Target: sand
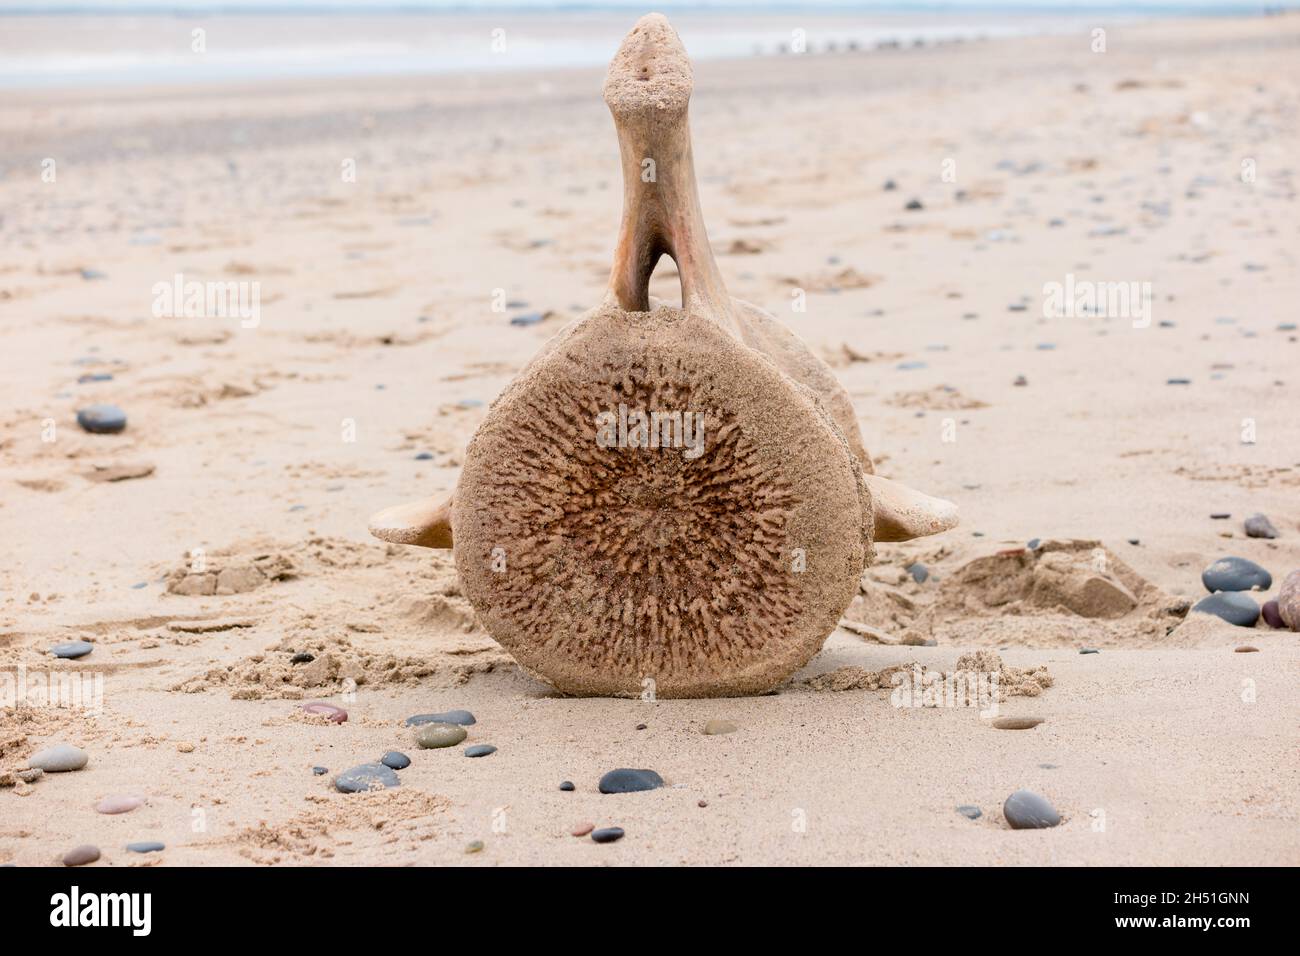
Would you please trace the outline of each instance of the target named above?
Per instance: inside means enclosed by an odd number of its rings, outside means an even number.
[[[1,103],[0,331],[5,344],[0,443],[0,669],[103,675],[103,712],[0,709],[0,776],[42,747],[66,740],[91,753],[86,769],[0,789],[0,862],[45,866],[79,843],[100,845],[103,865],[539,863],[1300,864],[1296,763],[1297,635],[1182,618],[1207,563],[1228,553],[1255,559],[1281,580],[1300,564],[1300,459],[1295,320],[1297,17],[1168,23],[1112,29],[1105,55],[1070,36],[883,52],[696,64],[692,119],[702,204],[728,290],[774,313],[830,360],[849,392],[878,472],[958,503],[963,525],[931,539],[880,545],[849,617],[881,632],[883,644],[842,629],[777,695],[724,700],[566,699],[525,674],[476,623],[447,554],[384,544],[366,535],[366,517],[381,507],[450,490],[484,408],[564,321],[598,302],[619,222],[618,152],[596,69],[495,77],[297,82],[270,89],[30,92]],[[1051,687],[1003,700],[1001,714],[1046,718],[1032,730],[994,730],[975,707],[894,708],[887,689],[818,690],[817,675],[913,663],[945,673],[972,650],[994,650],[1007,667],[1051,673]],[[1042,317],[1044,284],[1076,279],[1152,282],[1151,320]],[[260,321],[154,316],[154,286],[184,278],[260,282]],[[478,715],[467,742],[498,746],[486,759],[415,749],[405,716],[460,706]],[[395,748],[412,755],[398,791],[348,797],[331,790],[332,775]],[[1052,831],[1010,831],[1000,803],[1021,786],[1048,796],[1064,818]],[[662,792],[602,797],[595,781],[614,767],[654,767],[669,783]],[[81,433],[74,411],[95,401],[121,404],[131,421],[120,436]],[[626,838],[605,847],[567,835],[581,821],[625,827]],[[89,658],[52,664],[45,648],[75,638],[96,643]],[[299,712],[303,701],[330,700],[350,711],[342,726]],[[135,812],[103,817],[93,804],[115,793],[148,798]],[[1244,538],[1244,517],[1269,514],[1279,539]],[[665,262],[651,292],[675,302],[676,280]],[[162,839],[164,854],[128,855],[127,841]],[[738,724],[730,735],[700,733],[711,718]],[[919,585],[903,569],[919,559],[933,574]],[[42,159],[56,159],[57,181],[40,181]]]

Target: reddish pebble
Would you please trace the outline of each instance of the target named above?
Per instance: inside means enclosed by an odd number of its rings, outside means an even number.
[[[571,835],[575,837],[581,837],[591,833],[594,829],[594,823],[583,823],[578,825],[571,831]]]
[[[62,859],[63,865],[71,867],[92,863],[100,859],[100,850],[94,845],[81,845],[67,852]]]
[[[1264,619],[1269,626],[1275,629],[1283,629],[1287,626],[1281,616],[1278,602],[1274,599],[1263,604],[1261,611]]]
[[[302,711],[323,716],[329,721],[338,724],[342,724],[348,720],[348,713],[344,709],[322,701],[314,701],[302,705]]]
[[[144,799],[133,796],[109,796],[98,802],[95,806],[96,811],[102,814],[118,814],[130,812],[143,805]]]

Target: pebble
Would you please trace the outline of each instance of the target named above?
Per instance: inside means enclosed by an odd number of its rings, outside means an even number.
[[[1044,722],[1044,718],[1032,717],[1012,717],[1000,717],[994,720],[992,726],[997,729],[1018,730],[1031,729]]]
[[[1272,576],[1267,570],[1250,560],[1233,556],[1217,559],[1202,574],[1202,582],[1208,592],[1229,592],[1248,591],[1257,587],[1265,592],[1272,586]]]
[[[1244,627],[1254,627],[1260,615],[1260,608],[1252,598],[1245,594],[1233,591],[1213,594],[1201,600],[1192,608],[1193,612],[1212,614],[1234,625]]]
[[[591,833],[594,829],[594,824],[590,823],[580,823],[571,830],[571,835],[575,837],[581,837]]]
[[[299,652],[292,655],[290,662],[292,664],[301,664],[314,662],[315,658],[313,654],[306,652]]]
[[[131,852],[140,853],[144,853],[159,852],[165,849],[165,843],[154,841],[142,841],[127,844],[126,849]]]
[[[431,452],[418,452],[414,457],[415,460],[422,461],[432,460],[434,456]]]
[[[664,782],[660,775],[653,770],[620,768],[606,773],[599,781],[598,788],[601,793],[607,794],[635,792],[653,790],[664,786]]]
[[[544,318],[544,314],[539,312],[533,312],[515,316],[510,319],[511,326],[530,326],[542,322]]]
[[[467,757],[481,757],[489,755],[497,751],[495,746],[483,744],[469,746],[465,749],[464,754]]]
[[[1082,655],[1093,654],[1099,654],[1101,650],[1093,648],[1083,648],[1078,652]]]
[[[1226,520],[1231,518],[1231,513],[1224,513],[1221,512],[1217,513],[1211,513],[1210,516],[1211,520]]]
[[[101,855],[98,847],[91,845],[81,845],[67,852],[62,859],[63,865],[71,867],[85,865],[99,860]]]
[[[103,814],[117,814],[126,813],[138,808],[144,804],[144,799],[134,796],[126,796],[121,795],[105,797],[94,806],[97,812]]]
[[[1277,529],[1272,524],[1269,518],[1261,513],[1253,515],[1244,520],[1244,528],[1247,536],[1253,538],[1274,539],[1278,537]]]
[[[909,211],[916,211],[924,209],[922,202],[918,199],[913,198],[907,202],[904,208]]]
[[[1282,619],[1280,614],[1278,601],[1272,600],[1265,603],[1261,609],[1261,614],[1265,621],[1271,628],[1278,629],[1282,629],[1286,627],[1285,623]]]
[[[619,827],[610,827],[606,828],[596,829],[591,832],[591,839],[597,843],[610,843],[618,841],[625,835],[625,831]]]
[[[467,844],[464,851],[467,854],[471,854],[481,852],[484,848],[484,843],[480,840],[474,840]]]
[[[474,725],[476,720],[473,714],[466,710],[453,710],[440,713],[413,715],[405,720],[406,726],[417,726],[432,723],[438,723],[462,725]]]
[[[415,735],[415,740],[419,747],[426,749],[436,749],[454,746],[462,742],[467,736],[467,731],[461,726],[449,723],[431,723],[420,726]]]
[[[1013,829],[1032,829],[1054,827],[1060,823],[1060,816],[1053,806],[1043,797],[1030,791],[1021,789],[1016,791],[1008,797],[1003,806],[1004,817]]]
[[[55,645],[49,649],[52,654],[59,658],[66,659],[74,659],[82,657],[94,651],[94,645],[84,641],[75,641]]]
[[[738,730],[738,725],[730,721],[719,719],[714,719],[707,721],[702,731],[706,735],[720,735],[732,733]]]
[[[910,574],[914,581],[919,584],[924,582],[929,578],[930,574],[929,570],[923,563],[917,562],[906,567],[906,571]]]
[[[348,720],[348,713],[344,709],[322,701],[315,701],[304,704],[301,709],[306,713],[322,715],[331,723],[342,724]]]
[[[88,755],[84,750],[68,744],[59,744],[40,751],[31,757],[28,763],[28,768],[39,769],[48,773],[77,771],[86,766],[88,761]]]
[[[1029,551],[1034,551],[1038,550],[1041,544],[1041,539],[1037,538],[1033,538],[1027,542],[1026,547]]]
[[[571,792],[575,790],[575,786],[572,781],[565,780],[559,786],[559,790],[567,792]]]
[[[1249,645],[1243,645],[1235,648],[1235,653],[1249,653],[1258,652],[1259,648]]]
[[[328,768],[321,766],[314,766],[312,769],[313,774],[317,776],[321,776],[328,773]]]
[[[957,812],[968,819],[973,820],[979,819],[982,815],[982,811],[978,807],[971,805],[961,805],[956,808]]]
[[[345,793],[352,793],[384,789],[399,786],[401,781],[392,769],[381,764],[361,764],[344,772],[335,778],[334,783],[336,790]]]
[[[384,754],[380,761],[383,765],[395,770],[402,770],[409,766],[411,762],[408,756],[400,752],[395,751],[391,751]]]
[[[1278,606],[1278,613],[1282,621],[1293,630],[1300,630],[1300,569],[1289,573],[1280,588],[1277,600]]]
[[[187,741],[181,741],[176,744],[177,751],[181,753],[192,753],[195,749],[194,743]]]
[[[125,412],[117,406],[109,404],[96,404],[77,411],[76,418],[79,425],[87,432],[99,434],[109,434],[118,433],[126,429],[127,419]]]

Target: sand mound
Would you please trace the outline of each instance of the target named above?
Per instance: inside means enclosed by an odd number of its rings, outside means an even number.
[[[962,655],[951,672],[940,672],[913,661],[890,666],[879,671],[872,671],[856,666],[844,666],[802,681],[804,685],[816,691],[839,691],[893,689],[902,683],[919,676],[925,681],[940,681],[959,674],[998,675],[997,700],[1001,702],[1012,696],[1038,696],[1055,682],[1045,666],[1029,669],[1016,668],[1005,665],[997,654],[989,651],[982,650]]]

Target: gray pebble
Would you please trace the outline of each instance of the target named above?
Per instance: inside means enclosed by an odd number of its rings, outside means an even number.
[[[462,725],[466,726],[475,724],[476,720],[473,714],[466,710],[451,710],[446,712],[414,715],[407,718],[405,722],[407,726],[417,726],[432,723],[442,723]]]
[[[982,815],[982,811],[978,807],[971,805],[961,805],[956,808],[958,813],[971,820],[979,819]]]
[[[603,794],[626,793],[652,790],[665,786],[661,776],[653,770],[620,768],[606,773],[599,781],[598,788]]]
[[[409,766],[411,762],[408,756],[400,752],[395,751],[391,751],[384,754],[380,761],[383,765],[395,770],[402,770]]]
[[[481,757],[489,755],[497,751],[497,747],[490,745],[480,744],[470,746],[465,749],[464,754],[467,757]]]
[[[381,764],[363,764],[342,773],[335,778],[334,783],[337,790],[344,793],[353,793],[384,789],[399,786],[401,781],[392,769]]]
[[[560,791],[571,792],[575,790],[575,785],[570,781],[565,780],[559,786]]]
[[[907,566],[906,570],[912,577],[916,583],[922,583],[928,579],[930,575],[928,568],[920,562],[917,562]]]
[[[1033,829],[1054,827],[1061,822],[1059,814],[1051,804],[1043,797],[1030,791],[1021,789],[1016,791],[1008,797],[1003,806],[1004,817],[1013,829]]]
[[[1278,537],[1278,533],[1268,517],[1262,514],[1256,514],[1247,518],[1244,523],[1244,528],[1247,536],[1254,538],[1273,539]]]
[[[154,841],[142,841],[127,844],[126,849],[131,852],[140,853],[145,853],[158,852],[165,849],[165,843]]]
[[[59,658],[68,659],[74,659],[82,657],[94,651],[94,645],[84,641],[75,641],[55,645],[49,649],[52,654]]]
[[[109,434],[118,433],[126,429],[127,419],[125,412],[117,406],[109,404],[96,404],[80,410],[76,413],[77,422],[85,431],[98,434]]]
[[[611,843],[621,839],[625,835],[625,831],[619,827],[610,827],[592,830],[591,839],[597,843]]]
[[[1267,570],[1254,562],[1244,558],[1233,556],[1227,556],[1214,561],[1202,574],[1202,582],[1208,592],[1226,592],[1249,591],[1256,587],[1266,592],[1272,586],[1272,576]]]
[[[1236,626],[1253,628],[1260,615],[1260,607],[1250,596],[1239,592],[1229,591],[1213,594],[1204,598],[1193,607],[1191,611],[1212,614]]]
[[[71,867],[85,865],[99,860],[101,855],[98,847],[91,845],[81,845],[67,852],[62,858],[63,865]]]
[[[28,768],[39,769],[48,773],[78,771],[88,764],[88,755],[84,750],[68,744],[59,744],[40,751],[31,757],[28,763]]]

